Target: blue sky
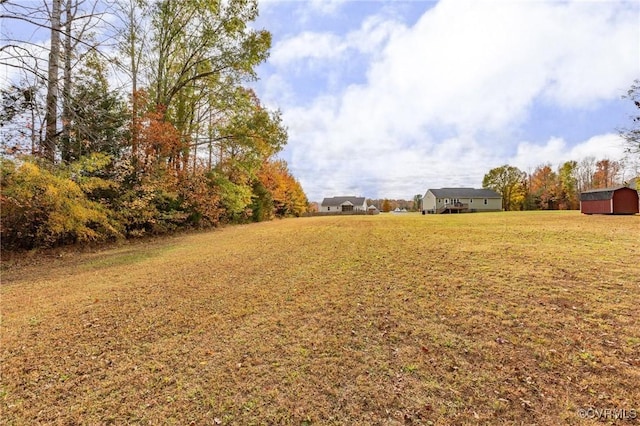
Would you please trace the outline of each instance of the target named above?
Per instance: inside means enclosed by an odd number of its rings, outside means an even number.
[[[269,30],[274,37],[270,59],[260,67],[255,90],[268,107],[281,109],[290,140],[282,155],[312,201],[319,201],[326,196],[345,195],[409,199],[430,189],[446,186],[481,186],[483,175],[492,168],[508,163],[530,172],[538,165],[548,162],[555,167],[566,160],[588,157],[621,159],[624,149],[615,129],[628,124],[632,104],[620,98],[640,74],[640,1],[508,1],[504,0],[378,1],[330,0],[283,1],[265,0],[260,3],[260,17],[255,26]]]

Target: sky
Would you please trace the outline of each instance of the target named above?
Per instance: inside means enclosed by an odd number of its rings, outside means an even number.
[[[293,175],[299,180],[310,201],[320,201],[325,197],[348,195],[409,200],[433,187],[481,187],[484,174],[506,163],[529,173],[545,163],[555,167],[568,160],[589,158],[621,160],[625,150],[617,129],[629,126],[633,105],[622,97],[636,79],[640,79],[640,1],[598,0],[259,0],[260,15],[253,28],[270,30],[273,40],[269,59],[258,68],[259,81],[250,83],[266,107],[280,110],[290,138],[280,157],[286,160]],[[624,179],[640,172],[639,161],[626,169]],[[33,41],[47,45],[47,33],[30,35]],[[21,28],[3,26],[3,32],[15,33]]]
[[[555,167],[568,160],[579,161],[588,156],[618,160],[625,154],[617,129],[629,125],[632,103],[621,98],[640,75],[640,1],[614,1],[476,0],[404,1],[308,0],[292,1],[266,0],[260,1],[260,16],[255,26],[272,32],[273,40],[270,57],[258,70],[260,80],[252,85],[265,106],[280,110],[290,138],[282,156],[312,202],[339,195],[355,195],[370,198],[410,199],[432,188],[461,186],[481,188],[483,176],[491,169],[508,163],[530,173],[539,165],[550,164]]]

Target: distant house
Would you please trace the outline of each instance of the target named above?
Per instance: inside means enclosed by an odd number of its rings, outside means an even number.
[[[367,213],[367,206],[365,197],[345,196],[339,196],[337,197],[324,198],[321,204],[319,212],[323,213],[342,212],[346,213],[353,212],[360,212]]]
[[[634,214],[638,213],[640,208],[638,192],[634,189],[627,187],[619,187],[615,188],[598,189],[582,192],[580,195],[580,211],[585,214]]]
[[[440,189],[429,189],[422,199],[422,206],[423,212],[430,213],[452,213],[469,212],[492,211],[502,211],[502,196],[495,191],[488,189],[460,188],[442,188]]]

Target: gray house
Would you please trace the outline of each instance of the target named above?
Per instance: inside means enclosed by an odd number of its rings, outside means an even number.
[[[451,213],[470,212],[493,211],[502,211],[502,196],[495,191],[488,189],[460,188],[442,188],[440,189],[429,189],[424,196],[422,200],[422,206],[423,212],[430,213]]]
[[[365,197],[345,196],[339,196],[337,197],[324,198],[320,206],[319,213],[331,213],[342,212],[346,213],[355,212],[360,212],[367,213],[367,206]]]

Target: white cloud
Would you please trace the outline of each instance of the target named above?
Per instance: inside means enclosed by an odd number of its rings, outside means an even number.
[[[262,91],[261,96],[261,100],[264,105],[271,109],[278,109],[293,102],[293,90],[290,83],[280,74],[272,74],[266,78],[263,84],[264,89]]]
[[[270,57],[270,63],[276,66],[282,67],[304,59],[327,59],[338,58],[345,49],[345,45],[337,35],[325,33],[304,32],[294,37],[289,38],[281,42],[273,48]]]
[[[555,137],[550,139],[543,144],[537,144],[529,142],[522,142],[518,144],[517,152],[508,162],[524,171],[531,172],[538,166],[551,162],[552,167],[556,167],[567,161],[573,160],[579,161],[587,157],[593,157],[600,159],[621,160],[624,156],[623,141],[618,134],[612,134],[597,135],[590,138],[573,146],[569,146],[564,139]]]
[[[307,2],[309,7],[314,11],[318,12],[322,14],[328,14],[328,15],[336,13],[346,0],[308,0]]]
[[[614,96],[636,76],[639,70],[637,15],[618,17],[601,5],[565,5],[556,3],[526,2],[442,1],[432,10],[426,13],[412,29],[394,35],[386,47],[383,61],[373,64],[367,89],[383,96],[389,112],[403,113],[413,121],[416,111],[422,112],[421,125],[436,122],[455,125],[462,131],[492,130],[501,128],[523,118],[532,102],[542,94],[554,102],[564,105],[582,107],[599,100]]]
[[[343,36],[328,32],[317,32],[305,31],[294,36],[288,37],[276,44],[272,49],[269,62],[274,66],[282,68],[292,65],[298,67],[301,61],[315,60],[332,61],[349,59],[344,55],[349,51],[373,55],[377,53],[391,34],[404,27],[394,21],[385,20],[378,16],[373,16],[366,19],[359,29],[350,32]]]
[[[598,159],[605,159],[618,160],[624,157],[624,140],[617,134],[609,133],[611,134],[600,135],[596,135],[581,143],[573,146],[570,150],[567,157],[564,158],[560,157],[562,161],[577,160],[587,157],[592,156]]]
[[[378,15],[374,15],[365,19],[359,29],[348,33],[345,38],[347,45],[361,52],[374,55],[378,53],[380,49],[392,34],[403,31],[407,28],[404,25],[392,19]]]
[[[430,187],[449,185],[478,186],[488,169],[511,161],[529,168],[548,161],[555,164],[568,159],[579,159],[587,155],[613,158],[622,153],[615,135],[596,136],[572,147],[560,136],[545,141],[519,142],[523,136],[516,136],[535,108],[588,110],[598,107],[602,102],[617,98],[640,73],[639,7],[620,2],[466,1],[443,0],[424,13],[411,28],[376,15],[364,21],[359,29],[340,36],[333,33],[302,33],[275,46],[272,58],[279,72],[286,73],[291,66],[310,59],[331,63],[352,60],[350,51],[369,55],[365,83],[351,85],[338,92],[328,93],[305,106],[296,106],[283,110],[290,132],[290,168],[299,177],[311,200],[357,190],[365,196],[409,197]]]

